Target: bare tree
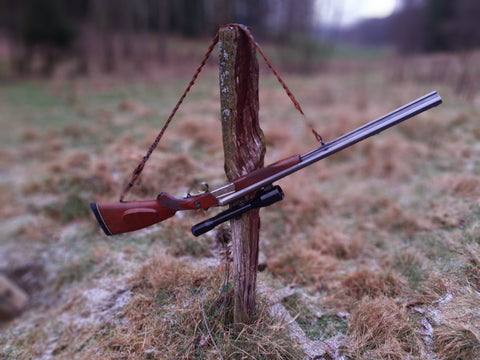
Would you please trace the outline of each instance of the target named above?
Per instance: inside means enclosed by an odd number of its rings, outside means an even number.
[[[162,63],[166,62],[167,58],[167,40],[168,24],[168,20],[170,12],[170,2],[167,0],[156,0],[157,6],[156,10],[158,15],[158,46],[157,50],[158,58]]]

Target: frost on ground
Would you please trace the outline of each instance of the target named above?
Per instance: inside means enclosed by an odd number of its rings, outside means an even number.
[[[260,287],[272,290],[259,292],[255,321],[239,334],[231,327],[231,279],[226,278],[224,260],[229,251],[211,234],[193,239],[189,228],[216,212],[185,212],[151,228],[117,237],[106,237],[97,226],[88,206],[91,201],[116,200],[128,177],[149,146],[162,123],[187,81],[183,73],[159,72],[151,78],[125,81],[114,76],[77,80],[75,101],[67,101],[62,81],[24,81],[1,85],[0,126],[0,197],[0,272],[27,293],[28,303],[21,315],[2,324],[0,335],[0,357],[8,359],[219,358],[206,325],[223,357],[305,359],[305,345],[322,345],[323,359],[479,359],[480,225],[480,160],[479,94],[458,95],[449,82],[457,68],[445,67],[445,78],[433,77],[430,65],[435,56],[388,63],[335,63],[319,74],[283,76],[316,129],[326,142],[434,89],[445,99],[441,106],[280,181],[286,200],[261,211],[262,225],[260,245],[264,271],[258,274]],[[217,68],[203,71],[172,126],[130,195],[131,199],[154,199],[161,190],[181,197],[201,179],[214,187],[224,183]],[[262,73],[260,88],[260,119],[267,143],[266,164],[319,146],[306,121],[298,115],[274,77]]]

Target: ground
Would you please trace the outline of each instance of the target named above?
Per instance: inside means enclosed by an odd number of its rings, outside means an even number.
[[[22,315],[1,325],[0,354],[5,359],[128,359],[217,359],[219,351],[225,358],[305,359],[304,350],[288,323],[295,322],[311,343],[323,346],[323,359],[477,359],[480,355],[480,221],[480,145],[480,91],[461,82],[463,66],[454,55],[350,62],[343,60],[310,74],[282,73],[307,116],[300,116],[274,77],[262,66],[260,90],[260,119],[267,144],[266,164],[319,146],[311,132],[312,125],[327,141],[435,89],[445,101],[442,105],[280,181],[286,196],[285,200],[261,211],[261,263],[267,266],[259,275],[258,309],[253,323],[240,332],[231,327],[231,279],[226,276],[228,251],[215,232],[194,239],[189,228],[215,212],[183,213],[143,231],[106,238],[90,213],[89,202],[116,200],[132,171],[150,145],[195,70],[193,66],[174,66],[142,76],[98,75],[69,80],[65,78],[17,80],[0,84],[0,200],[0,271],[28,293],[29,303]],[[214,64],[203,71],[129,199],[152,199],[162,190],[181,197],[198,181],[207,181],[212,187],[224,184],[217,69]],[[275,293],[276,303],[292,317],[287,321],[271,308]],[[469,68],[471,78],[479,78],[479,68]]]

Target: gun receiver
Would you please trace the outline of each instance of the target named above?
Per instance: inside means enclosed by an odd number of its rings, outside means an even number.
[[[219,224],[252,209],[268,206],[283,199],[284,195],[281,189],[277,186],[273,187],[272,183],[371,136],[379,133],[403,121],[442,103],[441,97],[433,91],[377,119],[363,125],[302,155],[294,155],[263,168],[256,170],[233,181],[199,195],[178,199],[166,193],[161,193],[156,200],[109,203],[92,203],[91,208],[104,232],[108,235],[114,235],[141,229],[172,217],[178,210],[190,210],[207,209],[214,206],[225,206],[256,192],[255,197],[245,204],[225,211],[212,218],[198,224],[192,227],[192,233],[197,236],[210,230]]]

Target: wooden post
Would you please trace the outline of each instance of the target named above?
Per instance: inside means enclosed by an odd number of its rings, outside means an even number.
[[[246,35],[237,27],[225,27],[220,30],[219,41],[220,93],[222,129],[226,175],[229,182],[258,168],[263,167],[265,151],[264,137],[259,125],[258,116],[259,103],[258,96],[258,86],[259,72],[255,48]],[[239,324],[246,324],[250,322],[255,307],[256,281],[258,262],[259,236],[260,224],[259,209],[245,213],[238,219],[231,220],[232,243],[234,262],[234,323]]]

